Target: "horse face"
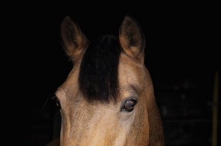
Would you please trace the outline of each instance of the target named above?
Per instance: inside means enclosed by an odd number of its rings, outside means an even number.
[[[111,46],[109,49],[119,48],[119,54],[115,56],[103,57],[105,64],[100,66],[94,70],[94,69],[90,69],[90,63],[100,58],[97,57],[104,55],[90,55],[94,52],[88,53],[90,46],[85,36],[74,22],[68,17],[65,18],[61,26],[61,32],[65,50],[69,57],[72,58],[74,65],[65,82],[60,86],[56,92],[56,96],[60,102],[62,119],[60,142],[62,146],[134,146],[145,146],[148,144],[161,145],[163,144],[162,131],[162,126],[154,99],[152,83],[149,73],[144,64],[144,53],[145,41],[141,30],[136,21],[127,15],[124,19],[120,28],[119,37],[117,40],[118,45],[112,45],[112,39],[108,38],[102,41],[97,48],[101,48],[105,46]],[[113,66],[109,64],[113,61],[109,61],[115,57],[119,60]],[[159,130],[156,134],[151,131],[155,128]],[[113,69],[117,70],[117,74],[112,74]],[[113,83],[111,75],[115,75],[114,81]],[[93,68],[99,63],[95,61]],[[102,72],[98,73],[98,69],[103,70]],[[91,61],[85,61],[88,57]],[[155,138],[157,134],[161,138]],[[105,80],[96,82],[101,79],[101,78]],[[114,86],[117,80],[116,89]],[[152,118],[153,114],[157,118]],[[112,94],[112,88],[115,93]],[[94,85],[92,81],[96,81]],[[105,100],[101,99],[105,96]],[[150,121],[151,117],[154,121]],[[106,90],[104,93],[102,89]],[[111,44],[106,44],[111,42]],[[89,69],[84,69],[85,67]],[[97,94],[99,98],[96,97]]]

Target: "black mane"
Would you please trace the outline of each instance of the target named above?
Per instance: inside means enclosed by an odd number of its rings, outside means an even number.
[[[109,35],[105,35],[96,41],[91,43],[87,49],[82,60],[79,77],[79,83],[80,89],[84,95],[88,100],[94,100],[104,102],[108,102],[111,100],[116,100],[117,95],[118,91],[118,71],[119,57],[121,50],[121,48],[119,44],[119,40],[115,36]]]

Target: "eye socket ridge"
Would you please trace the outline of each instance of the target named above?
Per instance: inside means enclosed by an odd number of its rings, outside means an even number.
[[[129,98],[124,101],[121,107],[121,111],[130,112],[134,110],[135,106],[137,103],[137,98],[132,97],[134,98]]]

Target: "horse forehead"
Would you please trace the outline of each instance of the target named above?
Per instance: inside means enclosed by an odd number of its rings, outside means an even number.
[[[136,60],[132,58],[127,56],[127,55],[123,53],[120,55],[119,68],[119,81],[121,85],[122,83],[129,84],[138,84],[142,83],[144,78],[145,72],[143,64],[142,64]]]
[[[119,57],[118,74],[119,85],[122,90],[120,91],[126,93],[131,89],[132,85],[133,87],[142,88],[141,86],[145,79],[145,73],[143,64],[139,63],[137,60],[127,56],[126,54],[122,52]],[[62,84],[59,88],[63,90],[64,93],[66,93],[66,96],[70,96],[77,93],[79,90],[79,86],[78,82],[80,66],[81,61],[80,61],[75,64],[67,77],[66,81]]]

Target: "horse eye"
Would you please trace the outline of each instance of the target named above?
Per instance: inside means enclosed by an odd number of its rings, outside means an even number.
[[[55,100],[56,106],[61,107],[60,102],[57,97]]]
[[[125,111],[129,112],[133,111],[134,108],[137,102],[137,100],[133,98],[131,99],[129,99],[125,101],[122,107],[121,111]]]
[[[55,96],[53,96],[52,99],[55,100],[55,103],[57,107],[61,107],[59,99]]]

